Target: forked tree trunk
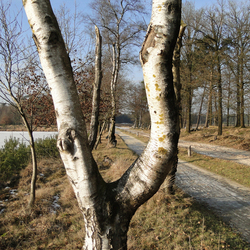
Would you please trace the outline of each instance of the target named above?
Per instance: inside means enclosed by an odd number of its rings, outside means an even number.
[[[127,248],[127,234],[129,223],[136,209],[156,193],[177,160],[177,146],[179,137],[178,120],[178,113],[176,109],[172,72],[172,56],[180,24],[181,0],[153,0],[152,16],[145,41],[140,54],[144,75],[151,117],[151,134],[149,142],[144,152],[131,166],[120,179],[113,183],[105,183],[100,174],[89,147],[85,123],[81,110],[73,77],[72,69],[59,28],[51,7],[49,0],[24,0],[23,2],[38,50],[42,66],[50,88],[55,108],[59,133],[58,138],[58,147],[70,181],[75,193],[84,218],[86,235],[83,249],[109,249],[122,250]]]
[[[100,90],[102,78],[102,70],[101,59],[102,53],[101,55],[102,47],[102,38],[100,34],[100,32],[97,26],[95,28],[96,36],[96,40],[95,61],[95,80],[93,86],[93,92],[92,107],[92,111],[90,127],[89,144],[92,151],[94,147],[96,142],[98,132],[98,128],[99,120],[98,121],[99,114],[100,94]]]

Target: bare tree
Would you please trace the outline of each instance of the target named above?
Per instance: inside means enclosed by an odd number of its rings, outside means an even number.
[[[217,98],[218,102],[217,103],[218,111],[217,115],[218,119],[218,135],[222,135],[223,114],[222,97],[222,66],[223,58],[225,51],[228,47],[228,42],[229,42],[225,36],[225,9],[224,2],[225,1],[221,0],[218,6],[214,6],[206,12],[205,21],[202,29],[201,29],[204,36],[203,42],[212,53],[214,58],[216,74],[217,90]]]
[[[1,27],[0,50],[0,58],[1,62],[4,66],[0,68],[0,94],[2,99],[7,103],[8,103],[16,109],[20,115],[23,123],[27,130],[29,137],[29,141],[31,153],[33,169],[31,183],[29,206],[32,207],[35,201],[35,190],[37,174],[37,163],[36,154],[33,135],[33,130],[32,123],[28,115],[25,111],[23,103],[24,99],[25,90],[23,87],[23,79],[22,77],[27,70],[29,63],[27,66],[27,60],[25,61],[28,48],[25,48],[21,38],[22,36],[22,30],[20,25],[17,19],[19,14],[12,19],[10,17],[10,10],[11,4],[10,2],[6,4],[6,2],[0,1],[0,23]]]
[[[236,109],[237,117],[236,126],[245,127],[245,123],[244,119],[245,113],[245,107],[244,103],[245,101],[244,96],[246,77],[248,70],[246,66],[248,62],[249,52],[250,47],[249,46],[250,39],[249,34],[250,18],[249,7],[249,3],[245,2],[237,3],[233,1],[229,1],[229,5],[227,25],[227,33],[231,40],[230,52],[227,54],[230,58],[229,65],[231,69],[233,75],[235,79],[236,87]]]
[[[145,123],[149,126],[150,121],[145,120],[144,118],[147,117],[148,111],[148,107],[146,95],[144,82],[140,82],[139,84],[130,83],[126,88],[126,93],[123,104],[126,110],[131,114],[132,118],[134,121],[134,127],[137,128],[141,128],[144,122]]]
[[[59,131],[58,140],[58,146],[70,181],[74,190],[84,218],[86,232],[84,249],[127,249],[127,234],[129,223],[137,208],[156,193],[177,160],[177,146],[179,137],[178,122],[178,114],[175,103],[175,95],[173,86],[172,65],[173,52],[180,25],[181,0],[154,0],[152,7],[152,16],[144,43],[140,55],[144,74],[152,126],[150,140],[144,152],[131,166],[120,179],[112,183],[105,183],[100,174],[89,147],[85,123],[76,90],[69,58],[65,46],[58,24],[52,10],[49,0],[34,1],[30,0],[24,0],[23,4],[32,30],[39,54],[42,66],[52,93]]]
[[[183,110],[183,114],[185,111],[186,117],[186,132],[190,133],[191,128],[192,124],[191,120],[192,102],[194,89],[196,88],[195,81],[196,77],[195,75],[198,67],[198,61],[196,60],[197,56],[197,52],[195,49],[196,41],[199,37],[199,31],[201,27],[201,23],[204,11],[202,9],[197,11],[195,8],[194,3],[187,1],[183,7],[183,21],[186,25],[185,33],[183,37],[182,62],[182,74],[181,76],[183,85],[182,90],[182,105],[186,106]]]
[[[139,1],[131,0],[97,0],[92,3],[91,6],[95,14],[94,18],[89,17],[93,24],[97,24],[103,31],[104,44],[108,45],[111,56],[112,68],[110,85],[111,91],[111,100],[112,108],[110,121],[109,138],[110,143],[114,145],[115,139],[115,119],[117,111],[116,102],[116,92],[121,64],[124,63],[134,62],[134,56],[131,52],[132,46],[138,45],[138,41],[140,41],[141,35],[141,31],[145,28],[143,20],[140,16],[145,10],[145,9],[140,0]]]

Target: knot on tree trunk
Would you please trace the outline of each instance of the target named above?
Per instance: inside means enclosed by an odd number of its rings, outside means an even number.
[[[65,130],[64,129],[61,131],[59,133],[57,144],[59,151],[66,151],[72,154],[74,153],[74,141],[76,137],[76,131],[73,129],[70,128]]]

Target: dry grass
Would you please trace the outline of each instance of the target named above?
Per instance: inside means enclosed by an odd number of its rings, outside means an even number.
[[[16,195],[7,196],[8,192],[2,192],[2,199],[4,194],[8,200],[4,199],[5,210],[0,216],[0,249],[12,250],[13,249],[81,249],[84,240],[79,236],[84,234],[83,230],[84,226],[82,219],[81,213],[78,206],[72,189],[66,177],[64,168],[60,160],[51,159],[47,159],[39,162],[39,176],[37,184],[36,200],[36,204],[34,208],[31,212],[27,209],[28,195],[30,179],[31,175],[30,166],[21,172],[21,180],[17,189],[18,191]],[[57,202],[57,196],[59,199]]]
[[[41,250],[44,249],[81,249],[84,241],[84,225],[82,216],[77,204],[74,193],[66,177],[64,168],[60,160],[50,159],[45,159],[39,162],[39,177],[37,185],[37,194],[36,205],[32,213],[26,209],[28,199],[29,185],[31,173],[31,165],[21,172],[21,176],[16,195],[10,195],[9,190],[0,190],[0,200],[4,200],[5,211],[0,214],[0,249],[8,250],[21,249]],[[249,249],[249,246],[241,240],[239,236],[237,235],[211,212],[177,189],[176,196],[167,196],[163,191],[159,191],[155,196],[139,208],[131,222],[130,229],[128,236],[128,243],[129,249],[220,249]],[[120,138],[117,138],[119,146],[115,149],[107,148],[105,139],[94,154],[98,165],[106,181],[110,181],[118,179],[122,174],[131,164],[136,159],[136,155],[131,152]],[[110,160],[104,164],[108,156]]]
[[[199,141],[205,143],[213,144],[223,146],[231,147],[237,149],[248,150],[249,152],[250,148],[250,128],[248,128],[223,127],[223,135],[218,137],[217,132],[217,127],[211,127],[207,128],[204,128],[197,131],[193,131],[189,134],[184,131],[186,130],[182,130],[180,139],[188,141]]]
[[[161,189],[158,193],[142,206],[137,211],[130,224],[128,245],[130,250],[145,249],[162,249],[175,250],[180,249],[184,250],[191,249],[211,250],[218,249],[249,249],[249,246],[245,243],[213,213],[201,204],[197,203],[191,198],[178,189],[177,188],[175,196],[167,196]]]
[[[23,125],[0,125],[0,131],[27,131],[26,127]],[[42,127],[39,127],[35,130],[38,131],[57,131],[57,127],[53,125],[52,126],[44,127],[46,126]]]
[[[102,174],[105,181],[110,182],[116,180],[121,177],[121,176],[133,162],[137,159],[137,155],[134,153],[129,149],[128,149],[126,145],[121,138],[117,136],[117,147],[115,148],[111,148],[107,147],[108,142],[106,138],[106,134],[103,136],[102,143],[98,145],[98,150],[94,151],[93,150],[93,155],[97,163],[100,170],[102,170]]]

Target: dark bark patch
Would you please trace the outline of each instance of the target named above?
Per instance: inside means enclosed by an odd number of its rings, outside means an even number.
[[[179,8],[179,4],[169,4],[166,6],[168,13],[169,14],[170,14],[178,12]]]
[[[46,17],[45,15],[45,22],[48,24],[52,24],[53,23],[51,17],[47,15]]]
[[[59,40],[59,36],[57,32],[53,31],[50,33],[50,34],[48,42],[50,45],[55,45]]]
[[[34,33],[33,35],[33,39],[37,48],[38,52],[40,51],[40,45],[38,40],[36,36],[35,35]]]
[[[56,118],[59,118],[59,113],[56,109],[55,112]],[[50,90],[51,92],[51,89]]]

